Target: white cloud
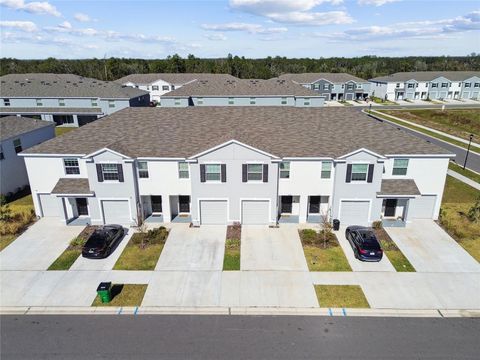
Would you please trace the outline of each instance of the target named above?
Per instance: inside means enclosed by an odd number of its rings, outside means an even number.
[[[36,32],[38,29],[35,23],[34,23],[30,21],[0,21],[0,28],[10,28],[19,30],[27,32]]]
[[[29,2],[27,3],[23,0],[0,0],[0,5],[7,8],[15,10],[24,11],[30,13],[44,15],[50,15],[60,17],[61,13],[56,9],[56,7],[47,2]]]
[[[265,17],[275,22],[309,26],[319,26],[329,24],[348,24],[354,21],[346,11],[327,11],[325,12],[311,11],[316,7],[323,4],[338,5],[342,4],[344,0],[299,0],[295,1],[289,0],[230,0],[230,4],[231,8],[244,12]]]
[[[89,15],[82,13],[77,13],[74,15],[74,19],[80,22],[88,22],[92,20]]]
[[[204,34],[205,37],[210,40],[215,41],[223,41],[227,40],[227,37],[222,33],[214,33],[212,34]]]
[[[358,0],[358,4],[363,5],[368,5],[379,6],[386,5],[384,4],[400,1],[402,0]]]
[[[280,33],[288,31],[288,29],[284,27],[265,27],[261,25],[257,24],[249,23],[238,23],[232,22],[234,23],[212,24],[202,24],[201,27],[206,30],[217,31],[242,31],[247,32],[253,34],[267,34]]]

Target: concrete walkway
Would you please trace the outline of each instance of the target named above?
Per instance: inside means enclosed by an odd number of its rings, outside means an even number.
[[[72,239],[76,237],[85,227],[71,226],[66,226],[60,222],[58,218],[50,218],[46,217],[39,220],[31,226],[13,242],[2,251],[0,253],[0,270],[46,270],[67,247]]]
[[[345,236],[346,226],[341,226],[339,231],[336,231],[335,233],[338,239],[340,245],[353,271],[366,271],[395,272],[395,269],[385,254],[380,262],[366,262],[356,259],[352,248]]]
[[[449,175],[453,177],[478,190],[480,190],[480,183],[477,182],[454,171],[449,169],[447,172],[448,174]]]
[[[463,272],[475,272],[480,273],[480,264],[472,257],[453,239],[438,225],[432,220],[427,219],[423,220],[415,220],[404,228],[385,228],[392,239],[415,268],[417,272],[437,272],[439,273],[452,272],[458,273]]]

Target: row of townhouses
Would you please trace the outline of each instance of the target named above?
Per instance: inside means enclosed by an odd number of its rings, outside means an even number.
[[[148,106],[150,101],[148,92],[119,84],[70,74],[11,74],[0,77],[0,116],[14,115],[40,119],[54,122],[58,126],[81,126],[103,116],[111,114],[127,107]]]
[[[20,118],[16,116],[7,116],[0,118],[0,194],[5,195],[14,194],[29,185],[28,177],[23,158],[18,155],[22,151],[52,138],[55,136],[54,128],[54,124],[51,122],[28,118]]]
[[[377,97],[388,100],[403,100],[407,99],[412,100],[418,99],[422,100],[449,99],[480,99],[480,72],[464,71],[427,72],[403,72],[381,77],[374,78],[369,80],[371,84],[371,94]]]
[[[352,109],[342,108],[284,107],[280,106],[246,107],[217,106],[176,108],[150,107],[127,108],[91,123],[79,129],[22,151],[28,173],[36,214],[42,217],[53,217],[67,224],[87,223],[98,224],[108,223],[135,224],[144,218],[148,222],[191,222],[195,225],[240,223],[274,225],[280,222],[319,222],[322,215],[340,219],[343,224],[369,224],[379,219],[387,223],[404,224],[416,218],[437,219],[451,153]]]

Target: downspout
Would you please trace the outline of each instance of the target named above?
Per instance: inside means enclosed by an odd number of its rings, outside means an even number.
[[[279,225],[278,219],[279,217],[279,210],[278,212],[279,206],[279,174],[280,168],[279,164],[281,163],[276,163],[277,167],[277,175],[276,180],[277,180],[276,199],[276,205],[275,222],[275,226],[278,227]]]

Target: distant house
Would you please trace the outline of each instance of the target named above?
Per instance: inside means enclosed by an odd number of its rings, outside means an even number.
[[[227,79],[216,78],[197,80],[186,84],[180,88],[165,94],[161,98],[162,107],[212,106],[282,106],[305,107],[316,107],[323,106],[324,100],[322,96],[315,92],[289,80],[279,79],[259,80],[261,79]]]
[[[229,80],[233,80],[238,78],[228,74],[195,73],[149,73],[145,74],[131,74],[116,80],[116,82],[122,85],[136,88],[150,92],[149,93],[152,101],[160,102],[161,96],[167,93],[197,80],[213,80],[218,79]]]
[[[363,100],[370,96],[370,85],[368,81],[346,73],[301,73],[297,74],[286,74],[279,76],[279,79],[289,80],[301,85],[319,94],[327,100],[335,100],[339,101],[350,100]]]
[[[103,116],[108,115],[127,107],[148,106],[150,101],[148,92],[128,87],[124,87],[118,83],[105,81],[69,74],[42,74],[11,74],[0,77],[0,116],[17,115],[49,121],[53,121],[57,126],[81,126]]]
[[[422,100],[431,99],[480,99],[480,72],[468,71],[423,71],[421,72],[401,72],[392,74],[387,76],[377,77],[369,80],[372,85],[372,92],[378,97],[388,100],[402,100],[407,99],[411,100],[418,99]]]
[[[4,196],[22,189],[29,184],[24,159],[16,154],[33,146],[55,137],[54,125],[50,122],[33,119],[14,116],[0,117],[0,193]]]

